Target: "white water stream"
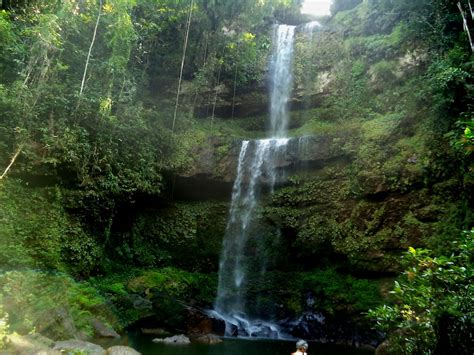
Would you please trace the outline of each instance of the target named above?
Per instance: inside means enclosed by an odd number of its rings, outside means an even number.
[[[307,23],[302,27],[302,31],[306,36],[309,40],[312,40],[314,32],[319,29],[323,27],[322,26],[318,21],[314,21]]]
[[[273,35],[273,53],[270,64],[270,121],[269,134],[270,138],[252,141],[242,141],[239,157],[237,175],[233,188],[232,199],[220,262],[219,273],[218,295],[213,310],[209,315],[222,319],[226,322],[226,334],[248,337],[260,337],[281,338],[279,327],[268,321],[252,319],[248,316],[248,304],[253,301],[247,298],[247,279],[250,266],[260,268],[261,272],[265,271],[266,255],[251,253],[248,249],[249,240],[259,237],[254,224],[261,192],[272,192],[278,177],[276,162],[286,153],[286,149],[289,139],[285,138],[289,121],[288,104],[291,95],[293,78],[292,70],[295,26],[280,25],[275,27]],[[267,319],[271,319],[271,315],[265,315]]]

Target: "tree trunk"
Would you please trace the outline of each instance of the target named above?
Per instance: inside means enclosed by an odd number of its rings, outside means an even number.
[[[460,2],[458,2],[457,5],[462,16],[463,22],[463,26],[464,30],[467,34],[468,38],[471,48],[472,52],[474,52],[474,42],[473,42],[469,27],[468,26],[466,15],[464,11]],[[471,12],[471,17],[472,15],[472,8],[470,3],[469,1],[469,5]]]
[[[97,33],[98,27],[102,13],[102,0],[100,0],[99,3],[99,9],[97,18],[95,26],[91,43],[89,49],[85,65],[80,91],[79,96],[83,96],[82,95],[84,88],[87,74],[88,66],[89,64],[92,51],[95,41]]]
[[[174,132],[177,114],[177,112],[179,104],[179,99],[183,74],[185,61],[188,42],[190,27],[192,15],[192,12],[194,4],[194,0],[191,0],[191,2],[188,16],[187,25],[183,50],[182,62],[181,63],[180,74],[178,84],[178,88],[176,97],[176,101],[173,119],[172,128],[172,132]]]
[[[232,113],[231,117],[234,118],[235,108],[235,101],[237,82],[238,66],[236,63],[235,68],[234,83],[233,92],[232,109]]]
[[[3,173],[0,177],[0,181],[1,180],[5,177],[12,166],[21,152],[22,150],[22,146],[20,146],[15,153],[6,169],[5,169]]]
[[[223,64],[224,64],[224,56],[226,47],[224,44],[218,70],[217,77],[217,83],[216,87],[214,100],[212,113],[211,120],[211,128],[212,130],[215,115],[215,111],[218,97],[219,93],[220,78]]]

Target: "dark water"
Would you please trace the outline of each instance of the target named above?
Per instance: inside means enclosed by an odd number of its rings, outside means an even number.
[[[152,340],[155,336],[136,333],[128,333],[128,339],[123,339],[121,343],[126,342],[128,346],[132,347],[144,355],[222,355],[226,354],[231,355],[276,355],[280,354],[284,355],[288,355],[295,350],[295,341],[256,340],[246,340],[231,338],[226,338],[223,343],[214,345],[191,344],[189,345],[168,345],[160,343],[153,343]],[[308,355],[374,355],[373,351],[362,350],[358,349],[309,342]],[[106,347],[113,344],[102,344]]]

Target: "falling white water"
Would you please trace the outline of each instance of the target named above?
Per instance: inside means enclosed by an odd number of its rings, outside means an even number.
[[[311,40],[313,37],[313,35],[316,30],[321,28],[323,26],[317,21],[313,21],[308,23],[307,23],[302,27],[302,31],[306,36],[308,38]]]
[[[270,329],[262,323],[248,320],[244,322],[247,317],[245,286],[248,267],[248,262],[255,257],[262,258],[260,262],[264,262],[264,258],[260,255],[256,256],[246,253],[246,247],[250,238],[255,237],[253,225],[259,197],[262,192],[262,188],[272,188],[277,179],[277,173],[274,168],[275,160],[286,152],[287,138],[272,138],[263,140],[249,141],[243,141],[239,157],[237,177],[234,183],[230,213],[223,244],[223,249],[220,262],[219,275],[218,293],[214,309],[226,323],[226,331],[228,335],[234,335],[236,329],[241,336],[261,336],[262,331]]]
[[[294,38],[295,26],[280,25],[275,27],[273,38],[274,50],[271,61],[270,116],[270,134],[274,137],[285,137],[287,130],[289,117],[288,112],[288,104],[292,89],[293,75],[292,65],[293,61],[294,44]]]
[[[273,41],[274,47],[271,61],[270,124],[270,138],[252,141],[243,141],[240,152],[236,179],[234,183],[229,218],[224,239],[219,269],[219,277],[218,292],[214,308],[210,315],[224,320],[226,324],[226,334],[251,337],[260,337],[281,338],[278,326],[267,321],[249,319],[247,314],[246,283],[249,269],[251,264],[260,263],[260,270],[265,270],[265,255],[254,255],[248,251],[248,243],[251,238],[257,238],[254,224],[259,198],[263,192],[272,192],[278,177],[276,162],[282,158],[285,153],[289,139],[285,137],[288,124],[288,102],[291,94],[292,84],[292,77],[293,47],[295,26],[280,25],[275,28]]]

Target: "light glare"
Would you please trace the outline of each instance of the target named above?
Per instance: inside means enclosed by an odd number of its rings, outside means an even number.
[[[316,16],[325,16],[330,15],[330,8],[332,1],[333,0],[305,0],[303,3],[301,11],[302,14],[308,14]]]

